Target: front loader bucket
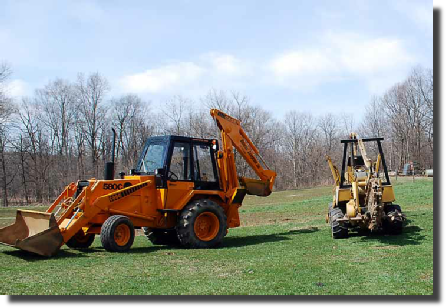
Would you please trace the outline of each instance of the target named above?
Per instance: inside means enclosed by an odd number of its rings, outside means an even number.
[[[16,220],[14,224],[0,229],[0,243],[6,245],[18,248],[19,249],[35,253],[44,256],[52,256],[57,252],[63,243],[63,238],[60,232],[59,227],[56,221],[54,214],[49,213],[25,210],[17,210]]]

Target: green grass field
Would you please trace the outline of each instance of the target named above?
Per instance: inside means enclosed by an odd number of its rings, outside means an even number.
[[[191,250],[152,245],[144,236],[137,236],[130,253],[110,253],[102,249],[98,236],[91,249],[84,251],[71,250],[64,246],[55,258],[43,258],[5,246],[0,246],[0,293],[13,295],[30,294],[281,294],[311,294],[315,295],[352,294],[358,295],[397,294],[433,294],[433,179],[400,179],[394,183],[397,202],[409,218],[403,234],[398,236],[370,236],[352,233],[348,239],[333,240],[325,216],[327,205],[331,198],[331,186],[304,190],[277,192],[267,198],[249,197],[241,209],[242,227],[231,229],[220,248],[205,250]],[[15,208],[0,209],[0,227],[12,223],[15,218]]]

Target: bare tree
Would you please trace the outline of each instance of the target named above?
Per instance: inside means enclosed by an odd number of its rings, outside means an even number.
[[[214,90],[216,89],[211,89],[205,96],[201,98],[201,101],[204,106],[208,109],[214,109],[212,108],[218,109],[226,113],[232,113],[232,108],[234,107],[232,103],[228,98],[225,92],[220,90],[220,91]]]
[[[154,129],[152,125],[153,121],[147,121],[147,119],[153,119],[149,109],[149,103],[144,103],[138,95],[129,94],[119,97],[121,98],[111,100],[112,108],[112,116],[111,114],[113,126],[117,128],[117,138],[116,157],[121,160],[122,168],[129,169],[134,166],[146,138],[152,134]]]
[[[4,84],[8,78],[9,78],[12,73],[11,67],[8,63],[4,62],[0,63],[0,84],[1,88],[0,89],[4,90],[3,88]]]
[[[370,102],[366,107],[364,115],[359,128],[359,132],[361,136],[366,137],[371,137],[376,136],[385,137],[387,136],[388,128],[386,115],[382,104],[378,96],[373,96]]]
[[[2,176],[2,203],[5,208],[9,205],[8,198],[8,186],[12,180],[8,180],[7,165],[7,147],[9,140],[8,136],[9,134],[11,123],[10,119],[13,113],[13,105],[11,99],[7,96],[6,91],[6,87],[5,83],[12,73],[9,65],[5,63],[0,65],[0,153]]]
[[[10,66],[6,63],[1,63],[0,66],[0,120],[3,124],[9,117],[11,112],[11,99],[7,96],[6,89],[6,82],[12,73]]]
[[[105,123],[106,110],[103,106],[106,94],[109,90],[109,85],[107,80],[98,73],[94,73],[85,78],[83,74],[79,74],[76,86],[78,98],[80,103],[81,115],[83,122],[83,129],[87,138],[87,143],[89,147],[90,153],[92,173],[89,173],[94,177],[98,177],[98,167],[99,151],[101,140],[100,136],[103,131]]]
[[[19,116],[21,127],[21,133],[26,139],[28,144],[27,149],[27,153],[31,161],[29,173],[30,180],[34,185],[35,200],[39,203],[44,202],[44,188],[46,187],[45,183],[48,179],[47,175],[47,171],[52,162],[49,153],[48,138],[45,134],[42,123],[39,120],[37,114],[39,113],[39,109],[36,103],[24,97],[20,106],[19,112]]]
[[[36,89],[36,98],[40,108],[41,108],[41,118],[44,124],[51,129],[51,135],[53,136],[55,144],[55,149],[59,155],[68,155],[69,133],[72,130],[74,122],[73,114],[76,101],[74,88],[67,80],[58,79],[53,82],[48,83],[43,89]]]
[[[432,70],[415,68],[406,79],[392,87],[381,96],[372,97],[362,117],[356,114],[325,114],[318,118],[293,110],[288,112],[283,120],[275,119],[271,113],[255,104],[241,92],[211,90],[198,100],[198,104],[186,97],[173,96],[163,106],[158,114],[154,114],[149,104],[136,95],[130,94],[111,99],[107,98],[109,87],[106,79],[97,73],[86,76],[80,74],[75,82],[59,79],[50,82],[29,98],[24,98],[17,107],[7,94],[6,83],[11,71],[9,65],[1,64],[0,69],[0,190],[3,207],[15,202],[46,202],[56,197],[64,185],[75,180],[98,176],[98,172],[111,150],[111,139],[110,126],[117,128],[118,137],[116,151],[117,167],[125,170],[133,167],[147,138],[155,134],[173,134],[209,138],[219,138],[220,134],[209,114],[209,108],[217,108],[240,120],[244,129],[250,137],[269,167],[277,172],[276,189],[300,188],[331,183],[330,171],[325,161],[326,154],[339,161],[342,154],[339,138],[348,138],[348,134],[359,129],[358,133],[363,137],[374,135],[386,137],[385,152],[391,169],[400,169],[409,161],[418,162],[421,168],[433,167],[433,124],[434,118]],[[245,161],[236,157],[236,165],[240,176],[255,176]]]
[[[343,138],[348,138],[349,134],[355,131],[356,123],[354,114],[345,112],[342,112],[339,116],[339,121],[341,124],[341,131]]]
[[[397,158],[397,169],[402,169],[404,165],[409,162],[416,162],[420,168],[431,168],[433,165],[433,75],[431,70],[424,70],[420,68],[415,68],[404,82],[397,84],[388,90],[381,98],[382,103],[380,107],[385,114],[390,127],[390,132],[389,136],[391,140],[392,149],[391,153]]]
[[[339,126],[336,117],[331,113],[327,113],[319,118],[318,126],[321,131],[323,136],[326,153],[329,155],[331,155],[334,148],[336,142],[338,142]]]
[[[294,111],[289,111],[285,117],[286,134],[285,141],[285,146],[287,149],[287,153],[292,163],[293,184],[294,188],[298,188],[300,184],[308,183],[311,179],[309,166],[310,155],[318,139],[313,118],[310,114],[301,113]]]
[[[165,129],[165,132],[169,134],[182,135],[182,134],[187,135],[187,133],[185,130],[185,124],[184,122],[186,118],[186,114],[187,110],[191,108],[191,101],[181,96],[177,95],[170,98],[165,104],[162,112],[167,121]]]

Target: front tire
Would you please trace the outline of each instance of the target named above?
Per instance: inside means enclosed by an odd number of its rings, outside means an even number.
[[[120,215],[115,215],[110,217],[106,220],[102,226],[101,231],[101,241],[102,245],[107,251],[114,252],[121,252],[128,251],[132,245],[134,240],[135,234],[134,227],[132,221],[128,217]]]
[[[385,232],[391,235],[398,235],[402,233],[403,225],[403,219],[400,215],[402,214],[401,208],[399,205],[395,204],[391,204],[386,207],[385,211],[387,216],[383,223],[383,228]]]
[[[186,206],[181,213],[177,226],[178,238],[182,246],[189,248],[211,248],[220,244],[227,232],[227,219],[222,207],[212,200],[206,199],[202,199],[193,201]]]
[[[331,209],[329,214],[330,218],[330,222],[332,234],[333,239],[338,239],[347,238],[348,236],[348,227],[344,224],[338,222],[337,219],[343,218],[344,214],[340,208],[336,207]]]
[[[79,230],[75,235],[68,240],[66,244],[69,248],[76,249],[84,249],[89,248],[94,241],[95,237],[95,234],[86,234],[82,231],[84,230]]]
[[[326,223],[329,223],[331,226],[331,223],[330,214],[333,207],[333,203],[329,203],[328,206],[328,211],[326,215]]]

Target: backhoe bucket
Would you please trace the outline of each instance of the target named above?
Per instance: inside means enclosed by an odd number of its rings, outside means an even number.
[[[251,195],[262,196],[268,196],[270,195],[272,191],[271,190],[269,181],[266,182],[264,181],[254,179],[246,178],[241,178],[240,181],[242,185],[246,187],[247,193],[247,194]]]
[[[52,256],[57,252],[63,243],[63,238],[60,232],[59,227],[56,221],[54,214],[49,213],[25,210],[17,210],[16,220],[14,224],[0,229],[0,243],[44,256]]]

